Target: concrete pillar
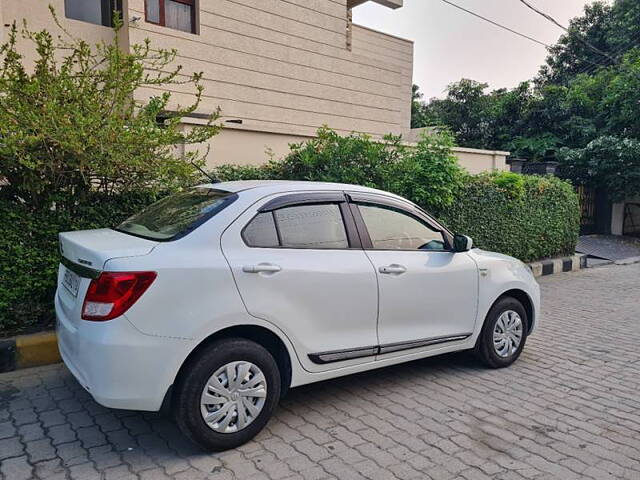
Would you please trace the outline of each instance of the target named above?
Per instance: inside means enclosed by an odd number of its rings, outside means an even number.
[[[524,163],[527,161],[524,159],[515,158],[511,158],[508,162],[510,164],[510,168],[511,172],[518,173],[522,173]]]
[[[622,235],[624,227],[624,215],[625,205],[624,201],[619,203],[613,203],[611,211],[611,235]]]

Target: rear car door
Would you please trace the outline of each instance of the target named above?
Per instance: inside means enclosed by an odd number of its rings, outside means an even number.
[[[379,287],[379,311],[378,332],[381,355],[399,355],[447,343],[462,341],[473,333],[476,318],[478,289],[478,274],[476,264],[467,253],[454,253],[451,249],[452,238],[446,230],[413,205],[394,198],[381,195],[353,194],[351,207],[360,232],[364,249],[376,269]]]
[[[377,285],[376,276],[370,261],[362,250],[350,209],[342,192],[306,192],[272,196],[260,201],[239,217],[224,233],[221,240],[223,252],[230,265],[240,293],[248,311],[253,316],[271,322],[286,334],[293,343],[303,367],[310,371],[323,371],[374,360],[377,349]]]

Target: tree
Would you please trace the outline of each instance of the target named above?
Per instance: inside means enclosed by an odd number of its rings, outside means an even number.
[[[116,18],[115,41],[92,46],[65,33],[57,37],[46,31],[32,32],[25,26],[19,33],[15,22],[10,29],[7,42],[0,47],[0,175],[9,183],[0,190],[2,196],[18,199],[35,208],[47,208],[51,205],[77,205],[93,191],[111,194],[143,189],[151,191],[169,189],[193,181],[198,172],[194,164],[202,163],[202,156],[195,151],[180,156],[176,151],[175,145],[203,142],[215,135],[220,127],[214,124],[218,113],[211,116],[206,124],[183,133],[179,126],[181,118],[198,107],[202,93],[201,74],[182,76],[180,66],[172,67],[176,50],[153,49],[148,40],[124,51],[117,39],[122,22]],[[143,87],[165,88],[175,84],[190,84],[195,88],[193,105],[169,110],[170,93],[164,93],[144,103],[134,100],[134,92]],[[24,47],[20,39],[38,52],[33,67],[27,66],[20,51]]]
[[[413,83],[412,88],[412,94],[411,117],[411,128],[422,128],[428,126],[428,120],[426,116],[425,107],[425,103],[423,100],[423,94],[419,90],[419,86]]]
[[[584,14],[572,20],[569,25],[567,34],[563,35],[550,49],[545,65],[541,68],[537,80],[540,85],[551,83],[565,86],[580,73],[596,71],[600,68],[604,68],[620,64],[623,54],[630,49],[639,45],[640,23],[640,3],[636,0],[616,0],[612,5],[599,1],[585,7]]]
[[[486,117],[487,99],[485,94],[488,84],[468,79],[464,79],[452,84],[447,87],[447,95],[445,99],[432,99],[426,107],[425,112],[427,117],[437,126],[445,126],[450,129],[459,144],[468,147],[476,147],[481,148],[487,144],[490,136],[490,126]]]
[[[603,188],[613,201],[620,201],[640,194],[640,140],[610,136],[601,136],[589,143],[584,149],[566,149],[562,151],[561,157],[565,166],[563,170],[565,174],[575,182]]]

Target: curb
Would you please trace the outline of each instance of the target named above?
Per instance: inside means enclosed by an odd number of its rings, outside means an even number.
[[[58,350],[56,332],[43,332],[29,335],[22,335],[12,338],[4,339],[0,339],[0,373],[8,372],[13,370],[57,363],[62,361]]]
[[[614,261],[613,263],[617,265],[629,265],[637,263],[640,263],[640,256],[636,256],[638,257],[632,257]]]
[[[577,254],[576,255],[551,259],[543,260],[539,262],[533,262],[528,264],[532,271],[535,277],[550,275],[563,272],[577,271],[587,267],[587,255]]]

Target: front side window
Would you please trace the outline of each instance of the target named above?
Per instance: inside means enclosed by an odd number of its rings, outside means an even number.
[[[139,213],[134,215],[119,225],[115,230],[153,240],[162,241],[172,240],[185,235],[218,213],[236,199],[237,195],[229,192],[203,187],[197,187],[176,194],[170,195],[146,208]]]
[[[443,250],[447,247],[442,233],[434,230],[421,221],[409,214],[393,208],[380,205],[366,204],[359,204],[359,208],[373,245],[373,249],[384,250]]]
[[[146,20],[148,22],[191,33],[196,33],[195,23],[196,13],[196,0],[146,0]]]
[[[113,11],[121,11],[121,0],[65,0],[64,3],[66,18],[83,21],[99,25],[109,26],[113,26]]]
[[[247,245],[253,247],[271,247],[319,249],[345,249],[350,247],[339,204],[312,204],[310,205],[296,205],[258,214],[244,229],[242,235]]]

